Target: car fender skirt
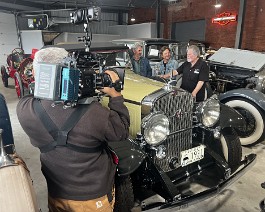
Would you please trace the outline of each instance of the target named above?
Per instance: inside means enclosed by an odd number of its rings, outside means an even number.
[[[228,91],[219,95],[219,100],[223,103],[227,102],[227,100],[230,100],[235,98],[239,98],[249,100],[247,101],[252,102],[259,106],[262,111],[265,112],[265,96],[262,92],[255,90],[243,88],[239,88],[241,89],[236,89]]]
[[[222,104],[220,104],[221,106],[220,122],[220,126],[222,129],[228,127],[241,128],[246,126],[245,118],[238,112],[234,109],[226,105]]]
[[[135,171],[142,163],[147,156],[145,152],[143,152],[139,145],[136,143],[131,139],[128,139],[124,141],[114,142],[109,142],[108,145],[113,152],[115,153],[118,158],[117,171],[118,175],[123,176],[129,175]]]

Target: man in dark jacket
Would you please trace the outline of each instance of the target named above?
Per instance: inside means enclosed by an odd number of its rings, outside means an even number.
[[[129,129],[129,114],[124,102],[122,95],[113,88],[105,88],[101,90],[110,96],[108,108],[103,107],[99,102],[93,102],[89,105],[84,106],[89,107],[70,132],[67,137],[67,143],[81,148],[92,149],[96,150],[89,153],[76,150],[65,146],[59,146],[49,151],[42,151],[45,146],[49,145],[54,139],[44,126],[37,113],[34,106],[34,101],[39,101],[46,113],[55,125],[60,129],[67,120],[69,116],[84,105],[66,109],[59,105],[52,107],[53,102],[49,100],[39,100],[30,95],[22,98],[17,105],[17,112],[18,118],[24,130],[28,135],[33,146],[40,148],[41,152],[40,157],[42,167],[42,171],[47,181],[49,212],[62,211],[106,211],[108,212],[113,210],[113,189],[116,166],[113,162],[112,157],[106,149],[100,147],[111,141],[123,141],[128,137]],[[40,50],[36,53],[33,66],[36,75],[38,74],[37,65],[41,62],[57,63],[65,57],[67,53],[64,49],[54,48],[48,48]],[[118,78],[117,74],[112,71],[106,71],[114,83]]]
[[[134,54],[133,55],[131,59],[133,68],[133,71],[138,74],[142,76],[149,77],[153,76],[152,75],[152,69],[151,67],[148,59],[142,56],[142,53],[143,47],[140,42],[139,44],[138,42],[134,44],[132,48]]]

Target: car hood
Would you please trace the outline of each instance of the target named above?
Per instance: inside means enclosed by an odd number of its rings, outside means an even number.
[[[130,70],[126,70],[125,72],[124,87],[122,94],[125,100],[129,100],[134,102],[136,103],[140,103],[144,99],[143,98],[157,90],[162,88],[162,87],[166,84],[161,82],[144,77],[134,73],[134,72]]]
[[[124,84],[124,88],[121,92],[123,96],[125,101],[125,105],[126,105],[129,111],[131,122],[129,132],[130,132],[130,136],[135,137],[138,132],[141,132],[142,107],[141,107],[143,99],[147,96],[162,88],[165,84],[164,83],[147,78],[134,73],[134,72],[129,69],[126,69],[125,72]],[[103,106],[107,107],[109,100],[109,98],[103,98],[101,102]]]
[[[251,51],[231,48],[222,47],[212,55],[208,60],[212,63],[217,63],[228,66],[243,68],[247,70],[250,70],[259,71],[264,67],[265,63],[265,54],[258,52]]]

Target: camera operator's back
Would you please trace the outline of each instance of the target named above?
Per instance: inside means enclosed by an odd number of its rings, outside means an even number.
[[[111,89],[109,105],[109,109],[104,107],[97,101],[93,101],[89,104],[81,105],[65,108],[62,103],[56,104],[50,100],[38,99],[31,95],[26,96],[21,99],[17,106],[17,112],[18,118],[24,130],[30,138],[32,145],[40,149],[41,152],[40,157],[42,166],[42,170],[47,182],[49,198],[49,207],[50,211],[66,210],[77,211],[81,206],[85,210],[95,210],[95,201],[99,201],[103,204],[100,205],[104,211],[112,211],[111,203],[112,199],[112,192],[116,167],[111,156],[106,148],[107,143],[111,141],[121,141],[127,138],[129,126],[129,114],[124,102],[123,98],[119,92],[113,91],[114,88],[108,88],[105,92]],[[40,63],[41,50],[34,55]],[[59,202],[63,202],[59,207]],[[51,52],[48,57],[51,58]]]

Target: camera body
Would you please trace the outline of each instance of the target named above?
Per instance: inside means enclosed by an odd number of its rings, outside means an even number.
[[[81,24],[90,22],[95,21],[100,21],[101,12],[101,8],[99,7],[88,7],[90,8],[80,9],[79,9],[70,14],[71,19],[71,23],[76,24]]]
[[[62,101],[66,104],[77,105],[81,99],[96,97],[99,95],[98,89],[101,89],[105,87],[114,87],[116,91],[121,91],[123,89],[124,77],[124,70],[120,68],[115,69],[105,68],[99,65],[100,60],[91,59],[96,56],[90,53],[86,52],[79,57],[79,55],[76,59],[72,57],[67,58],[60,64],[40,63],[36,66],[35,75],[35,82],[34,97],[36,98],[50,100],[55,101]],[[117,73],[120,79],[113,83],[111,77],[103,70],[111,70]],[[84,58],[84,55],[88,57]]]

